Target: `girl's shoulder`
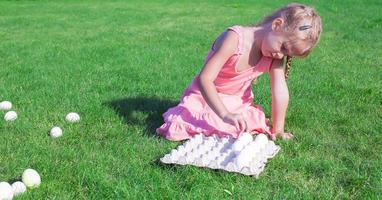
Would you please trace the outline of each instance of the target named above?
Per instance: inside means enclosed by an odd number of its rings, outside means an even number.
[[[236,54],[242,54],[243,48],[242,49],[243,43],[243,38],[244,36],[243,29],[244,31],[243,26],[239,25],[235,25],[227,28],[227,32],[231,32],[236,33],[231,35],[236,35],[231,37],[236,37]]]
[[[234,25],[229,27],[228,26],[227,31],[231,31],[236,33],[238,36],[239,37],[241,38],[243,35],[243,26],[239,25]]]
[[[240,46],[242,38],[241,39],[242,35],[240,30],[240,26],[236,25],[234,26],[229,27],[217,37],[213,44],[212,49],[213,51],[217,51],[223,46],[236,47]],[[236,48],[236,50],[235,53],[237,50]]]

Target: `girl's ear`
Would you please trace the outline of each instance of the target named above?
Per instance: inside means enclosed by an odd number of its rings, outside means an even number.
[[[277,18],[273,20],[272,23],[272,31],[282,30],[281,29],[281,28],[284,23],[284,19],[280,18]]]

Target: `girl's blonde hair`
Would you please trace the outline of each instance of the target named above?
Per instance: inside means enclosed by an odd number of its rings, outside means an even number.
[[[311,45],[303,54],[304,57],[308,55],[316,45],[318,42],[322,31],[322,27],[321,18],[313,8],[307,6],[302,4],[293,3],[279,9],[272,14],[264,18],[257,26],[262,26],[273,22],[277,18],[283,18],[285,22],[285,30],[292,33],[296,33],[299,31],[304,31],[303,38],[300,38],[304,41]],[[287,56],[286,60],[286,64],[285,77],[287,80],[291,65],[292,57]],[[307,24],[300,24],[304,22]]]

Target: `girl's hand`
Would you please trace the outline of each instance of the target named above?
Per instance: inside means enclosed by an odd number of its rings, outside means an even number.
[[[289,140],[294,138],[294,135],[291,133],[280,132],[272,134],[271,133],[270,138],[271,140],[276,141],[277,138],[281,138],[283,140]]]
[[[245,117],[241,114],[228,113],[222,118],[224,122],[228,123],[235,126],[237,130],[240,130],[242,132],[246,132],[248,127],[247,125],[247,121]]]

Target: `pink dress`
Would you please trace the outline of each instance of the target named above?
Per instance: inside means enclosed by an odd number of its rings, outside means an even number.
[[[239,41],[237,49],[235,54],[229,58],[222,68],[214,82],[219,96],[228,110],[233,113],[241,113],[247,118],[248,132],[257,133],[265,133],[270,134],[270,129],[268,125],[268,120],[265,116],[261,107],[253,104],[253,94],[251,84],[252,80],[255,79],[264,72],[268,71],[272,63],[272,58],[263,56],[257,64],[246,70],[238,72],[236,70],[236,65],[242,53],[243,45],[243,31],[241,26],[233,26],[228,29],[238,34]],[[165,123],[156,130],[158,134],[162,135],[167,139],[177,141],[188,139],[197,134],[201,133],[207,136],[215,134],[221,137],[229,135],[236,138],[241,132],[232,125],[224,122],[209,106],[206,102],[201,93],[199,85],[199,74],[194,79],[189,87],[185,91],[178,105],[169,109],[163,115]],[[205,61],[205,63],[213,56],[215,52],[212,47]]]

